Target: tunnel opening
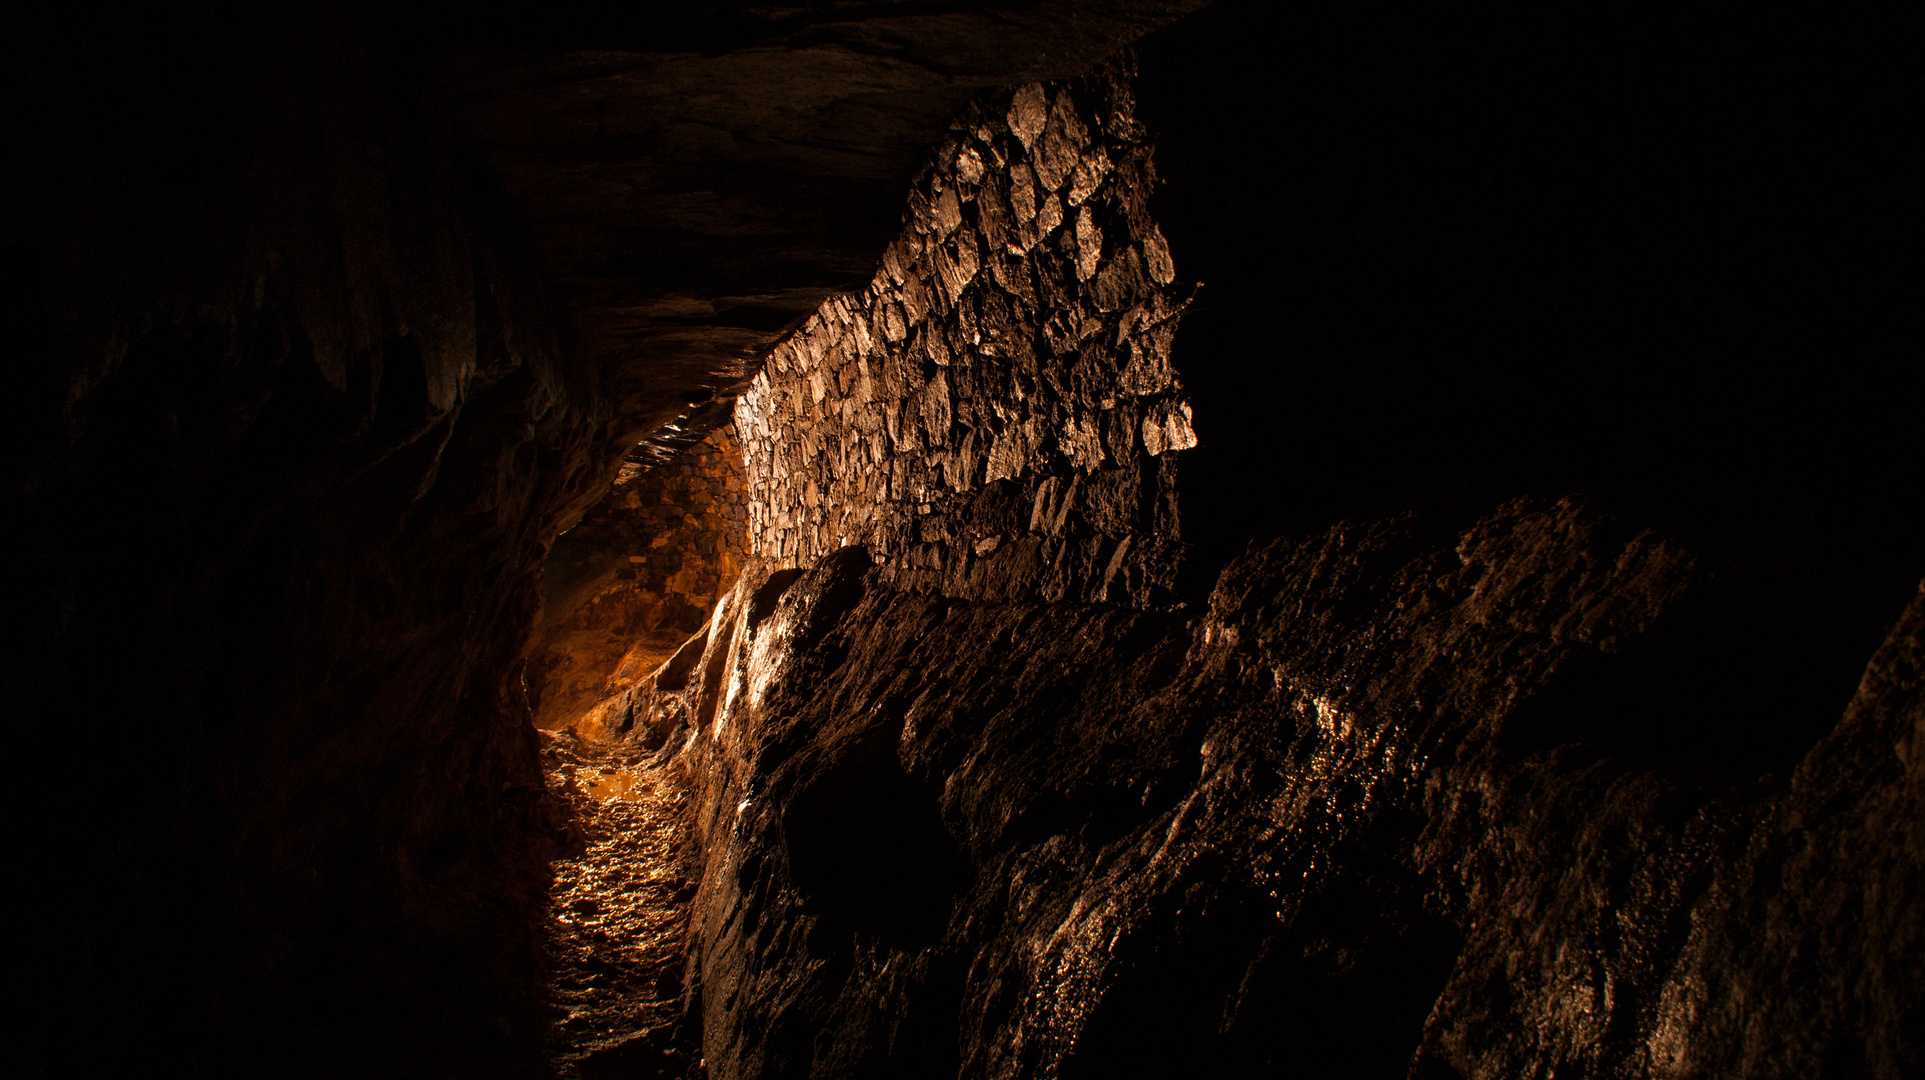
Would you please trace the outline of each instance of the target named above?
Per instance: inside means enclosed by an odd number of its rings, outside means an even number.
[[[730,425],[722,425],[665,461],[645,447],[629,454],[607,493],[553,543],[543,567],[543,615],[526,667],[527,691],[537,726],[545,730],[574,729],[594,738],[628,733],[635,721],[631,713],[610,714],[611,702],[669,660],[707,620],[714,605],[734,584],[748,552],[747,488],[741,449]]]

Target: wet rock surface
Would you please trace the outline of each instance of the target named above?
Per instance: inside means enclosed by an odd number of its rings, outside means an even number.
[[[12,354],[0,392],[0,596],[25,640],[1,655],[26,773],[8,817],[24,887],[16,1068],[28,1076],[638,1076],[706,1067],[713,1076],[1914,1076],[1920,1072],[1921,749],[1918,483],[1908,276],[1887,271],[1908,199],[1890,119],[1906,36],[1873,23],[1581,14],[1515,22],[1262,4],[1290,22],[1222,22],[1161,76],[1178,229],[1150,216],[1151,158],[1112,49],[1194,4],[1026,4],[177,6],[69,5],[32,11],[6,39],[0,262]],[[733,416],[745,419],[752,556],[699,631],[650,674],[626,623],[601,635],[637,658],[595,721],[620,747],[536,733],[529,664],[551,544],[605,500],[624,462],[663,463]],[[1186,306],[1176,267],[1234,288]]]
[[[1106,1076],[1188,1071],[1243,1077],[1302,1070],[1332,1075],[1514,1076],[1912,1075],[1920,1049],[1906,1029],[1921,1001],[1917,824],[1922,599],[1910,605],[1877,655],[1844,719],[1788,779],[1711,791],[1690,781],[1689,745],[1620,753],[1611,732],[1637,715],[1577,707],[1582,696],[1619,689],[1654,695],[1638,656],[1683,611],[1697,571],[1688,552],[1571,503],[1509,506],[1460,534],[1395,520],[1257,548],[1228,568],[1204,612],[958,599],[891,588],[856,548],[777,581],[771,606],[753,570],[702,663],[720,676],[682,691],[703,864],[690,963],[710,1076]]]
[[[881,126],[797,109],[791,81],[729,78],[835,55],[856,63],[823,76],[823,109],[866,92],[862,71],[905,17],[934,35],[918,46],[958,104],[986,86],[1073,68],[1182,10],[1164,5],[1044,5],[1025,36],[996,16],[901,7],[788,9],[794,31],[848,39],[820,49],[764,31],[760,17],[724,18],[694,47],[645,18],[597,9],[299,3],[244,11],[212,3],[163,10],[105,3],[37,7],[8,38],[3,139],[27,166],[6,172],[0,262],[19,357],[5,373],[4,598],[26,641],[5,656],[17,714],[74,721],[28,725],[24,757],[58,755],[73,725],[90,732],[110,786],[17,791],[17,848],[48,884],[34,895],[22,1068],[33,1074],[101,1075],[133,1063],[210,1075],[538,1076],[545,1072],[540,934],[551,861],[568,834],[565,807],[545,791],[523,673],[548,545],[601,497],[638,441],[667,454],[725,421],[754,355],[831,285],[866,278],[875,247],[829,212],[793,235],[782,226],[849,173],[780,167],[781,147],[846,136],[830,155],[862,160],[867,180],[899,190],[954,108]],[[601,122],[634,176],[655,168],[664,183],[567,186],[587,175],[568,145],[509,146],[544,121],[521,106],[553,70],[579,70],[609,46],[676,53],[627,62]],[[722,174],[676,154],[701,151],[702,124],[674,146],[643,137],[661,102],[705,86],[730,99],[718,115],[759,118]],[[635,242],[638,280],[570,241],[670,206],[691,211],[654,243]],[[900,203],[820,199],[893,221]]]
[[[549,970],[550,1001],[557,1012],[549,1039],[550,1054],[560,1076],[571,1078],[683,1076],[694,1064],[681,1011],[683,945],[689,894],[686,786],[659,761],[567,731],[543,734],[543,772],[573,812],[579,838],[572,851],[554,863],[555,881],[549,900],[544,948]]]

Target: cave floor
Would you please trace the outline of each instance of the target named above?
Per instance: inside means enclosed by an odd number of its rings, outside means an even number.
[[[569,800],[584,838],[579,852],[554,864],[554,885],[545,933],[550,966],[550,993],[555,1012],[550,1051],[560,1077],[593,1080],[601,1076],[685,1076],[691,1057],[676,1041],[682,989],[682,930],[692,889],[685,869],[686,833],[682,788],[648,756],[564,730],[542,733],[542,758],[550,789]]]

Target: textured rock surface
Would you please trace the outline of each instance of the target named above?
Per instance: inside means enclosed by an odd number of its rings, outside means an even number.
[[[1006,283],[956,253],[998,251],[968,231],[996,218],[996,118],[1015,135],[1063,89],[1049,86],[978,106],[917,185],[904,235],[867,292],[826,303],[741,399],[755,559],[702,633],[626,699],[646,741],[667,743],[694,779],[702,871],[691,925],[689,994],[711,1076],[1511,1076],[1911,1075],[1919,1068],[1919,787],[1907,754],[1920,711],[1918,600],[1888,637],[1843,721],[1815,750],[1784,733],[1827,730],[1835,716],[1780,718],[1750,747],[1751,693],[1732,683],[1730,579],[1670,538],[1571,501],[1515,502],[1465,528],[1449,515],[1358,524],[1253,550],[1230,565],[1201,611],[1148,588],[1101,589],[1102,578],[1051,576],[1046,485],[1111,469],[1138,508],[1082,530],[1148,548],[1174,540],[1175,485],[1149,486],[1147,404],[1183,401],[1165,342],[1126,343],[1129,327],[1071,355],[1046,330],[1104,310],[1094,286],[1045,293],[1029,316]],[[1130,412],[1128,451],[1086,471],[1074,437],[1076,410]],[[981,449],[1039,414],[1051,435],[1001,459],[1028,521],[993,499],[998,456]],[[1067,238],[1030,268],[1090,284],[1104,267]],[[1031,377],[987,325],[1019,327],[1040,373]],[[1165,381],[1132,402],[1130,359],[1142,354]],[[1008,573],[989,567],[1014,536],[1032,546]],[[1179,550],[1134,580],[1168,589]],[[1140,253],[1155,226],[1139,202],[1129,232]],[[1136,280],[1161,303],[1173,274]]]
[[[608,493],[553,545],[543,570],[544,619],[526,665],[528,691],[538,726],[549,729],[573,725],[602,700],[629,687],[666,660],[705,621],[714,602],[733,584],[746,553],[747,521],[742,456],[726,425],[659,466],[645,460],[626,462]]]
[[[806,573],[751,571],[685,690],[704,860],[692,945],[710,1076],[1110,1076],[1172,1073],[1469,1076],[1915,1075],[1921,980],[1918,739],[1925,598],[1913,603],[1875,659],[1845,719],[1790,779],[1714,794],[1678,779],[1691,768],[1657,732],[1626,745],[1645,699],[1668,691],[1650,678],[1670,620],[1688,619],[1693,560],[1675,547],[1566,503],[1510,506],[1457,536],[1395,521],[1257,549],[1229,568],[1204,612],[1157,613],[1110,606],[961,600],[891,588],[859,548],[837,553]]]
[[[857,289],[874,274],[876,255],[894,233],[903,182],[958,112],[985,89],[1078,74],[1137,36],[1201,6],[1201,0],[1045,0],[1017,5],[884,4],[559,6],[554,12],[457,11],[450,20],[468,49],[436,64],[437,87],[529,223],[543,268],[567,286],[566,315],[575,346],[587,355],[648,358],[647,377],[611,381],[609,393],[638,413],[695,402],[687,423],[711,423],[730,406],[716,373],[741,373],[834,290]]]
[[[729,417],[761,351],[835,288],[855,291],[807,337],[834,349],[771,377],[760,415],[805,424],[767,443],[760,555],[699,637],[613,702],[691,770],[691,833],[703,843],[686,995],[715,1075],[1918,1075],[1920,615],[1909,609],[1834,731],[1837,659],[1856,665],[1918,572],[1909,384],[1863,378],[1862,357],[1916,373],[1898,217],[1911,200],[1889,144],[1908,37],[1871,26],[1885,51],[1839,49],[1831,25],[1627,13],[1505,20],[1266,5],[1303,22],[1237,37],[1232,87],[1183,67],[1177,131],[1217,144],[1182,177],[1253,176],[1241,189],[1182,188],[1208,234],[1262,268],[1232,305],[1256,332],[1213,339],[1215,397],[1185,368],[1223,494],[1295,536],[1242,558],[1203,609],[1171,603],[1170,458],[1184,428],[1123,382],[1141,355],[1163,379],[1168,346],[1127,313],[1169,301],[1141,200],[1146,158],[1110,84],[987,99],[924,178],[895,270],[873,278],[915,167],[984,89],[1066,77],[1188,3],[625,5],[46,5],[5,35],[0,263],[11,353],[0,394],[5,609],[26,640],[3,655],[22,773],[7,820],[21,880],[17,1069],[31,1075],[541,1076],[549,1048],[604,1076],[649,1069],[664,993],[657,858],[640,894],[618,882],[665,823],[579,802],[593,845],[543,785],[524,669],[548,544],[601,498],[636,440],[659,462]],[[1713,518],[1733,560],[1552,500],[1488,510],[1517,491],[1593,484]],[[543,935],[581,1022],[547,1041]],[[877,502],[853,444],[919,482]],[[918,337],[889,340],[890,314],[936,282]],[[566,902],[598,905],[569,931],[543,921],[555,871]],[[985,350],[984,322],[1028,336],[1033,362]],[[1449,519],[1329,527],[1422,503]],[[828,452],[782,458],[818,424],[834,427]],[[784,385],[821,375],[823,415]],[[1247,404],[1220,444],[1204,425]]]
[[[892,194],[872,212],[892,218],[898,191],[955,106],[884,125],[797,108],[790,82],[729,76],[841,56],[852,63],[822,75],[821,107],[897,86],[864,82],[906,20],[934,34],[917,47],[958,104],[982,86],[1070,69],[1181,10],[1176,6],[1054,3],[1009,20],[905,5],[789,9],[786,39],[751,12],[718,19],[697,45],[664,35],[691,7],[645,17],[586,5],[445,9],[435,5],[51,6],[31,11],[8,38],[3,139],[22,164],[4,177],[4,294],[17,362],[5,368],[5,603],[27,640],[5,656],[27,760],[54,760],[81,739],[107,783],[16,792],[15,847],[39,877],[23,969],[26,1070],[99,1076],[130,1062],[205,1075],[540,1075],[543,1063],[539,925],[563,810],[545,796],[520,666],[540,608],[538,573],[549,543],[601,496],[637,439],[672,450],[726,419],[749,349],[847,275],[861,240],[820,244],[773,227],[849,175],[773,167],[782,147],[827,140]],[[532,127],[521,71],[594,68],[610,46],[634,51],[603,116],[631,171],[620,184],[593,184],[565,144],[502,149]],[[760,119],[720,172],[686,156],[735,137],[697,124],[680,143],[645,137],[661,102],[706,85]],[[644,286],[601,287],[621,275],[568,241],[670,205],[695,208],[654,246],[621,235]],[[627,181],[651,169],[666,180],[637,197]]]
[[[687,902],[690,892],[685,784],[636,754],[569,732],[543,733],[543,767],[555,791],[568,801],[580,831],[579,843],[554,865],[556,881],[548,904],[546,945],[556,1017],[549,1041],[553,1058],[563,1078],[681,1074],[692,1062],[686,1050],[677,1054]]]
[[[1131,65],[1121,61],[1071,85],[1030,86],[978,102],[962,115],[912,188],[904,227],[866,291],[830,300],[775,351],[736,406],[751,491],[750,542],[755,555],[799,566],[852,543],[866,546],[890,580],[952,595],[1096,599],[1169,597],[1178,565],[1174,451],[1195,446],[1190,407],[1168,359],[1181,308],[1168,247],[1147,209],[1154,177],[1147,136],[1132,116]]]

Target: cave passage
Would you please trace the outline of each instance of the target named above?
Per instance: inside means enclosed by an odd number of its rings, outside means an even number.
[[[8,820],[20,889],[15,1066],[25,1076],[767,1080],[1569,1076],[1911,1079],[1925,1071],[1925,474],[1909,78],[1915,29],[1883,12],[1738,11],[1698,3],[1411,11],[1330,0],[1025,0],[1021,3],[201,2],[161,7],[83,0],[31,9],[5,37],[0,287],[10,360],[0,372],[0,601],[23,642],[0,653],[19,776]]]
[[[1676,927],[1685,909],[1716,922],[1735,870],[1691,852],[1735,839],[1797,801],[1842,707],[1916,585],[1916,518],[1859,492],[1917,471],[1888,441],[1910,379],[1857,356],[1807,402],[1786,396],[1810,315],[1744,322],[1788,286],[1728,269],[1692,281],[1704,307],[1677,333],[1676,250],[1738,246],[1747,207],[1701,187],[1722,176],[1754,203],[1777,171],[1706,162],[1686,184],[1655,178],[1664,161],[1707,153],[1642,124],[1684,57],[1660,49],[1575,145],[1550,144],[1594,92],[1536,70],[1531,37],[1485,39],[1480,70],[1439,55],[1453,38],[1421,21],[1374,30],[1338,13],[1221,3],[1085,77],[987,94],[961,113],[911,184],[902,226],[866,287],[834,294],[772,347],[711,443],[618,485],[551,556],[538,715],[579,714],[567,754],[636,755],[613,782],[673,786],[685,802],[683,1028],[658,1027],[586,1053],[693,1055],[727,1076],[857,1075],[882,1066],[916,1075],[1268,1075],[1285,1064],[1338,1076],[1457,1076],[1551,1060],[1708,1059],[1727,1050],[1677,1050],[1676,1009],[1733,960]],[[656,510],[687,474],[725,478],[727,542],[670,532]],[[1501,853],[1468,820],[1542,813],[1568,822],[1576,861]],[[1484,1009],[1571,1034],[1584,1049],[1467,1047]],[[644,614],[623,596],[691,563],[703,584]],[[592,848],[556,896],[589,906],[617,875],[575,871],[609,857]],[[1548,93],[1491,130],[1490,95],[1516,82]],[[1548,933],[1584,955],[1590,976],[1518,942]],[[1868,426],[1845,439],[1827,417],[1835,396],[1855,402]],[[1623,1026],[1606,1030],[1558,1012],[1573,993]],[[1815,294],[1839,303],[1823,263],[1799,271]],[[1606,907],[1636,924],[1615,937],[1588,928]],[[625,984],[608,981],[569,1000],[617,1002]],[[1753,159],[1776,152],[1741,130],[1724,136]],[[1263,170],[1242,164],[1253,139],[1278,151]],[[642,584],[586,570],[591,549]],[[1683,93],[1669,105],[1715,115],[1720,106]],[[1785,243],[1816,223],[1779,217]],[[1536,795],[1512,786],[1545,769]]]
[[[542,742],[541,761],[547,787],[565,802],[572,819],[568,848],[554,864],[554,883],[545,914],[546,991],[554,1011],[548,1046],[552,1060],[563,1078],[643,1074],[644,1069],[689,1069],[700,1047],[691,1045],[682,1002],[687,906],[693,892],[686,777],[662,752],[665,732],[636,713],[635,689],[692,639],[700,641],[715,603],[733,587],[747,548],[745,483],[740,449],[726,424],[670,456],[644,447],[629,455],[606,494],[553,546],[543,568],[544,614],[525,667],[526,691]]]

